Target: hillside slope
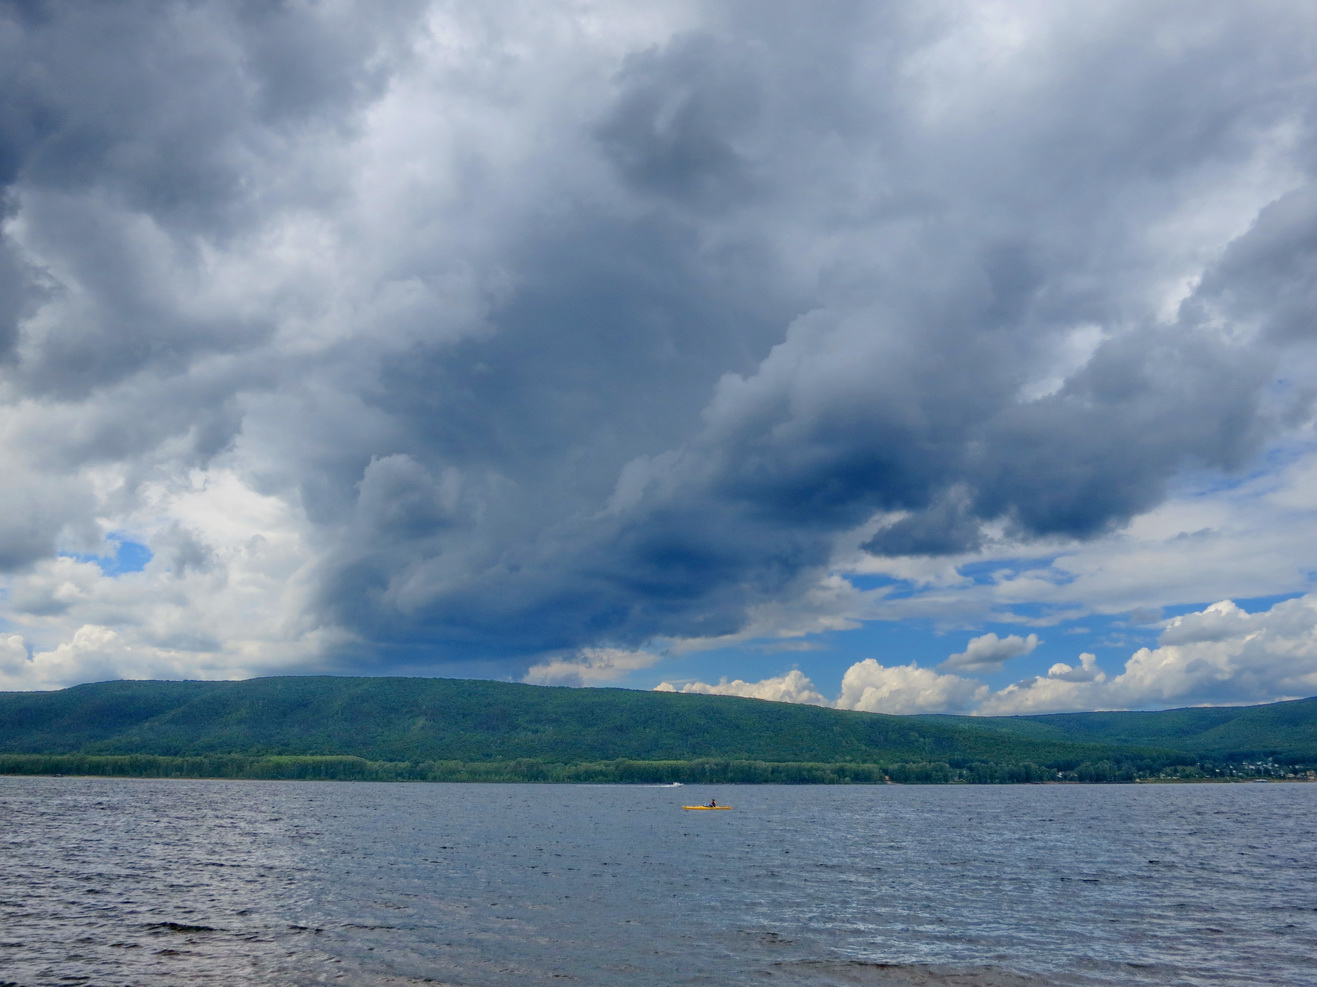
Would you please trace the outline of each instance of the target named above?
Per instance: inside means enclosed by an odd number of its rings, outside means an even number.
[[[614,689],[569,689],[472,680],[413,678],[283,677],[230,682],[111,681],[44,693],[0,693],[0,752],[41,754],[266,755],[351,755],[379,761],[485,761],[523,758],[570,763],[618,759],[679,760],[714,758],[784,762],[1025,762],[1068,768],[1085,761],[1144,756],[1166,760],[1166,751],[1132,751],[1107,743],[1073,743],[1059,736],[1031,737],[1007,730],[984,728],[968,717],[952,723],[746,699]]]
[[[1146,712],[1099,712],[1000,717],[923,716],[913,718],[932,724],[952,726],[966,724],[1041,741],[1060,741],[1124,746],[1145,746],[1182,751],[1201,758],[1236,761],[1271,758],[1302,763],[1317,763],[1317,697],[1263,705],[1234,707],[1198,707]]]

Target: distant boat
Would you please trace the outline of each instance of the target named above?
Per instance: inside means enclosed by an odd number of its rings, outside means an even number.
[[[714,806],[706,805],[699,805],[697,806],[682,806],[686,810],[726,811],[729,811],[734,807],[721,805]]]

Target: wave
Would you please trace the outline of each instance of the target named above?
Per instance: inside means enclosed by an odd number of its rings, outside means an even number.
[[[822,983],[819,977],[826,977],[829,985],[852,987],[1053,987],[1059,983],[1054,979],[1016,973],[994,966],[965,967],[920,964],[833,960],[800,960],[774,963],[773,967],[787,977],[786,984],[798,979],[803,984]]]

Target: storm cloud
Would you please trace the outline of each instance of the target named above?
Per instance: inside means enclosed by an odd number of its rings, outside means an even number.
[[[844,556],[941,558],[999,543],[1100,539],[1161,504],[1185,474],[1237,475],[1311,416],[1317,231],[1317,79],[1310,70],[1316,14],[1292,3],[910,4],[453,4],[47,3],[0,3],[0,204],[0,396],[3,403],[0,558],[10,589],[3,618],[31,652],[3,665],[16,683],[77,680],[79,655],[116,674],[222,675],[305,669],[493,674],[577,683],[650,662],[646,648],[743,634],[768,612],[807,611]],[[127,575],[91,565],[126,539],[148,546],[151,560]],[[978,686],[938,675],[967,703]]]

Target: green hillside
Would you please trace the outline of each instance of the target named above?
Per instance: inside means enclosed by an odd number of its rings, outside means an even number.
[[[427,780],[659,780],[1000,782],[1057,780],[1128,781],[1140,777],[1216,777],[1238,775],[1229,762],[1274,759],[1279,764],[1317,764],[1317,700],[1239,708],[1004,717],[894,716],[738,698],[614,689],[575,689],[435,678],[324,677],[269,678],[226,682],[120,681],[83,685],[55,692],[0,693],[0,772],[373,778]]]
[[[710,758],[780,762],[1025,762],[1061,766],[1123,755],[1108,744],[1072,743],[1059,737],[1033,738],[1005,731],[980,729],[973,721],[950,723],[746,699],[613,689],[572,689],[465,680],[406,678],[286,677],[230,682],[111,681],[44,693],[0,693],[0,753],[196,756],[205,755],[350,755],[377,761],[494,761],[528,759],[573,763],[627,759],[671,761]]]
[[[1236,707],[1198,707],[1149,712],[1098,712],[999,717],[920,716],[916,719],[935,724],[952,726],[968,722],[982,728],[1038,740],[1169,748],[1212,760],[1237,761],[1268,759],[1297,763],[1317,763],[1317,697],[1265,705]]]

